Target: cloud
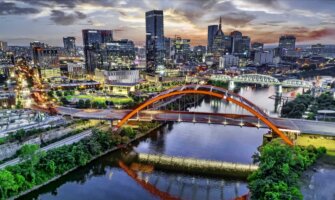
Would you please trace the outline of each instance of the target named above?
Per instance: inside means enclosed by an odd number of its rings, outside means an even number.
[[[246,0],[234,0],[230,2],[237,8],[237,9],[245,11],[255,11],[262,12],[270,14],[282,14],[284,9],[282,4],[280,4],[278,0],[252,0],[254,1]]]
[[[26,7],[17,7],[15,3],[11,2],[0,2],[0,15],[22,15],[31,14],[35,14],[39,12],[39,10],[35,9],[36,8]]]
[[[77,21],[77,20],[81,20],[86,18],[87,17],[85,14],[78,11],[75,12],[70,14],[66,14],[65,12],[58,10],[52,10],[50,20],[51,20],[56,23],[54,24],[61,25],[70,25]]]
[[[223,25],[230,25],[234,27],[241,27],[245,26],[250,22],[255,19],[256,19],[256,16],[250,14],[244,13],[230,12],[232,13],[229,13],[222,15],[222,19]]]

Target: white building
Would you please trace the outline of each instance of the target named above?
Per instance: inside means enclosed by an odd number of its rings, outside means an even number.
[[[95,74],[95,79],[105,85],[105,90],[110,91],[112,94],[117,95],[123,95],[127,96],[129,92],[134,92],[135,90],[135,86],[139,83],[140,79],[140,75],[139,70],[124,70],[112,71],[100,70],[96,69]]]
[[[220,57],[219,62],[219,68],[221,69],[231,67],[237,67],[239,64],[239,58],[237,56],[229,55],[224,55]]]
[[[83,62],[73,63],[69,63],[71,62],[67,63],[67,67],[70,79],[71,78],[76,78],[76,79],[80,78],[84,78],[85,76],[85,67]]]
[[[273,63],[274,53],[273,51],[257,51],[255,54],[254,62],[256,65],[271,64]]]

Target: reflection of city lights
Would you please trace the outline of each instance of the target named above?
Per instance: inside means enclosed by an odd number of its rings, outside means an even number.
[[[25,103],[25,105],[26,107],[30,107],[32,103],[31,99],[27,99]]]

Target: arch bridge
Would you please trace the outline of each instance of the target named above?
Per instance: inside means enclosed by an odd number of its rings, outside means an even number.
[[[297,87],[310,88],[313,86],[311,82],[306,81],[297,79],[288,79],[281,82],[276,78],[268,75],[256,74],[245,74],[233,77],[227,75],[217,74],[210,77],[210,80],[227,82],[244,83],[260,84],[265,85],[270,85],[288,87],[293,87],[293,88]]]
[[[177,87],[167,90],[148,100],[138,106],[121,118],[121,119],[118,123],[115,128],[117,130],[134,117],[138,116],[138,113],[146,108],[151,105],[162,100],[172,97],[181,95],[196,94],[205,95],[218,98],[232,103],[240,107],[248,112],[257,118],[270,128],[276,134],[285,142],[290,145],[293,145],[293,142],[282,132],[265,112],[260,108],[245,98],[226,89],[209,85],[185,85],[183,86]]]

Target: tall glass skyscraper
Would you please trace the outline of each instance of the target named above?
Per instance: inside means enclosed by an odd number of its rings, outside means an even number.
[[[75,37],[63,37],[63,41],[65,52],[66,50],[67,55],[71,56],[75,56],[76,52]]]
[[[161,10],[154,10],[146,12],[146,67],[148,72],[155,72],[157,66],[163,64],[164,64],[164,59],[165,55],[164,48],[164,28],[163,11]]]
[[[219,27],[217,26],[219,25],[211,25],[209,26],[208,27],[208,40],[207,49],[208,53],[211,53],[212,51],[215,34],[217,33]]]
[[[89,74],[94,74],[95,68],[102,68],[103,62],[103,58],[101,54],[103,46],[105,46],[105,43],[108,43],[113,41],[113,37],[112,30],[102,30],[88,29],[84,29],[83,31],[82,29],[85,59],[85,63],[86,71]]]

